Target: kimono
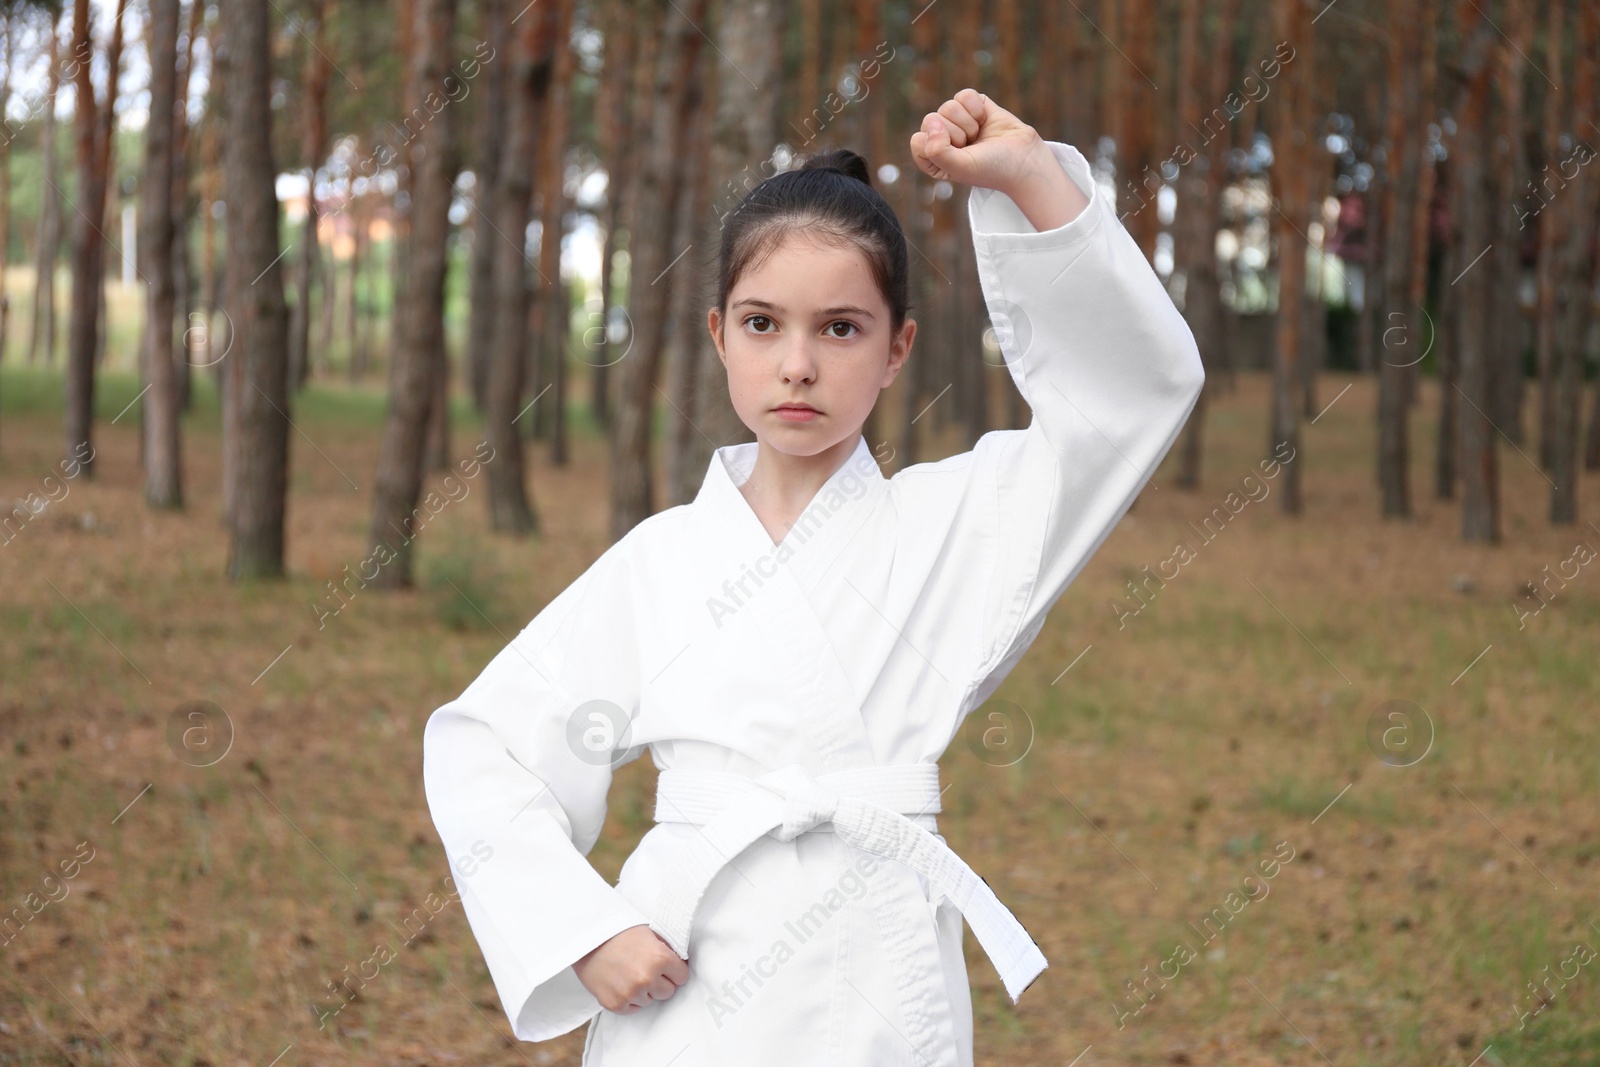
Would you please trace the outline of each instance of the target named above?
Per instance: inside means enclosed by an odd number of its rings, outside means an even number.
[[[582,1063],[607,1067],[795,1065],[972,1065],[974,1036],[962,925],[968,922],[1014,1002],[1047,962],[1020,922],[938,833],[940,755],[1033,643],[1051,607],[1113,528],[1176,439],[1205,380],[1193,334],[1074,146],[1046,142],[1090,202],[1071,222],[1039,232],[1005,193],[974,188],[967,209],[982,291],[1011,378],[1033,411],[1027,429],[986,432],[970,451],[884,475],[864,437],[777,545],[739,492],[755,461],[755,442],[716,449],[695,499],[641,521],[536,616],[459,696],[432,713],[423,732],[425,793],[466,914],[516,1037],[540,1042],[590,1022]],[[571,965],[620,931],[646,923],[688,962],[689,979],[671,997],[623,1015],[604,1010]],[[613,770],[648,752],[659,771],[653,824],[610,885],[585,858],[601,833]]]

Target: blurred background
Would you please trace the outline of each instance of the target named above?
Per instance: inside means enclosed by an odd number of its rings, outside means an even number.
[[[646,516],[693,497],[715,446],[747,440],[705,329],[722,218],[754,184],[822,148],[855,148],[907,229],[919,340],[864,431],[886,473],[969,449],[982,432],[1028,425],[978,290],[962,189],[919,173],[907,146],[923,115],[968,85],[1080,151],[1193,329],[1209,374],[1203,396],[1166,462],[1063,600],[1026,658],[945,755],[943,833],[1038,938],[1052,965],[1016,1007],[968,936],[979,1064],[1600,1065],[1598,752],[1600,390],[1595,390],[1600,6],[1581,0],[943,0],[877,4],[816,0],[4,0],[0,34],[0,1064],[578,1064],[583,1032],[538,1045],[515,1043],[460,908],[421,790],[421,726],[613,541]],[[595,864],[610,880],[651,821],[655,769],[642,759],[619,770]]]

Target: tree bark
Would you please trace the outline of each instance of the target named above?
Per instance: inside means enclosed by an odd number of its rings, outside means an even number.
[[[1531,196],[1518,198],[1514,206],[1521,230],[1531,219],[1536,228],[1536,295],[1534,339],[1536,369],[1539,381],[1539,463],[1547,472],[1553,463],[1557,392],[1555,377],[1555,316],[1556,252],[1560,236],[1556,211],[1545,210],[1541,195],[1535,190]],[[1546,45],[1543,70],[1552,83],[1546,90],[1540,141],[1541,167],[1538,185],[1556,177],[1551,170],[1560,168],[1560,135],[1566,95],[1563,91],[1563,3],[1550,3],[1547,8]]]
[[[233,581],[284,576],[289,417],[287,312],[280,266],[279,229],[271,139],[270,0],[231,0],[221,6],[224,43],[228,56],[226,165],[228,192],[227,300],[234,331],[233,344],[227,362],[232,362],[239,447],[227,575]]]
[[[532,178],[537,166],[539,101],[554,63],[555,31],[560,15],[554,3],[524,14],[525,21],[517,28],[516,52],[508,79],[507,142],[502,156],[496,203],[495,296],[485,430],[494,457],[488,471],[491,524],[494,530],[520,535],[534,532],[538,523],[525,485],[523,439],[516,421],[522,416],[529,292],[525,277],[526,239],[532,200]]]
[[[676,148],[690,120],[694,68],[698,61],[702,38],[696,26],[704,20],[705,0],[690,0],[685,4],[655,5],[662,15],[662,49],[653,94],[652,138],[645,152],[631,239],[629,316],[636,329],[631,361],[621,365],[620,403],[611,427],[612,482],[611,535],[616,541],[654,511],[653,473],[651,463],[651,427],[667,322],[671,285],[657,284],[677,254],[676,209],[686,163]]]
[[[42,342],[44,364],[53,367],[55,359],[56,321],[54,289],[54,276],[61,235],[59,168],[55,149],[56,131],[56,103],[60,87],[62,66],[59,60],[59,30],[52,19],[48,48],[47,92],[43,102],[41,154],[42,198],[36,265],[36,283],[32,309],[32,321],[27,359],[29,364],[34,363]]]
[[[310,374],[309,347],[312,282],[320,264],[316,180],[317,172],[328,151],[326,98],[332,70],[327,29],[330,14],[328,0],[308,0],[314,36],[307,41],[302,122],[304,164],[309,172],[304,230],[299,243],[299,262],[295,277],[296,300],[291,310],[289,333],[289,378],[292,391],[304,388]],[[329,298],[324,284],[323,300]]]
[[[1462,106],[1458,113],[1456,142],[1452,154],[1457,185],[1452,207],[1459,217],[1457,240],[1461,273],[1454,284],[1460,286],[1459,380],[1458,384],[1462,491],[1462,537],[1469,542],[1498,542],[1500,538],[1499,476],[1497,448],[1489,413],[1492,407],[1493,364],[1491,310],[1493,267],[1480,261],[1493,239],[1489,205],[1497,203],[1487,158],[1492,137],[1490,103],[1495,43],[1490,42],[1461,62]],[[1459,0],[1458,17],[1463,39],[1480,30],[1483,20],[1474,0]]]
[[[172,266],[173,236],[172,197],[175,112],[178,105],[176,78],[180,0],[149,0],[148,47],[151,71],[149,116],[145,133],[145,169],[142,181],[143,213],[139,244],[143,259],[147,299],[144,354],[145,389],[144,424],[145,500],[154,507],[177,508],[182,506],[181,443],[176,368],[178,354],[174,350],[175,293]]]
[[[1276,92],[1279,106],[1272,112],[1274,156],[1272,170],[1279,194],[1279,210],[1273,227],[1278,251],[1278,291],[1269,453],[1287,444],[1297,460],[1284,466],[1284,480],[1279,497],[1282,512],[1298,515],[1302,509],[1301,474],[1305,464],[1300,455],[1299,425],[1293,391],[1299,381],[1307,246],[1303,234],[1308,214],[1308,126],[1303,122],[1311,89],[1304,78],[1284,78]],[[1275,35],[1293,43],[1303,53],[1309,52],[1312,44],[1308,17],[1300,4],[1282,4],[1273,6]]]
[[[109,75],[104,103],[98,103],[90,73],[93,48],[88,0],[75,0],[72,55],[76,90],[75,119],[79,202],[73,227],[71,311],[69,321],[66,387],[65,452],[68,462],[81,463],[81,475],[92,478],[95,470],[92,442],[92,421],[98,327],[100,323],[105,237],[95,219],[104,219],[113,127],[111,119],[115,104],[126,0],[118,0],[107,58]]]
[[[1199,487],[1203,468],[1203,434],[1209,395],[1216,388],[1211,377],[1223,345],[1224,314],[1215,249],[1222,193],[1227,183],[1225,155],[1230,143],[1230,124],[1203,112],[1203,101],[1222,101],[1232,66],[1232,28],[1238,12],[1238,0],[1222,0],[1210,48],[1204,54],[1208,61],[1202,63],[1201,0],[1184,0],[1180,16],[1178,92],[1179,128],[1183,142],[1194,148],[1194,158],[1180,169],[1176,189],[1178,197],[1174,243],[1175,270],[1183,271],[1183,312],[1196,341],[1208,377],[1184,430],[1177,483],[1183,488]],[[1199,136],[1204,143],[1194,147],[1190,134]]]
[[[1555,420],[1552,434],[1550,520],[1554,525],[1570,525],[1578,520],[1579,441],[1585,348],[1593,313],[1594,288],[1600,273],[1600,258],[1593,253],[1600,206],[1595,193],[1600,184],[1594,172],[1593,148],[1588,154],[1589,165],[1579,167],[1567,186],[1559,192],[1562,236],[1557,267],[1556,314]],[[1580,5],[1579,39],[1572,86],[1572,119],[1575,141],[1596,128],[1597,63],[1600,59],[1600,10],[1593,3]]]
[[[422,115],[421,129],[405,149],[412,178],[410,245],[405,294],[397,309],[405,321],[392,348],[387,416],[380,455],[370,538],[374,545],[387,542],[393,553],[371,582],[379,588],[396,589],[414,585],[413,550],[430,405],[444,345],[443,307],[454,155],[453,131],[455,119],[448,101],[430,118],[450,64],[449,50],[455,22],[455,0],[418,0],[414,7],[415,28],[413,60],[406,97],[408,116]]]
[[[590,365],[590,407],[592,417],[601,428],[608,427],[610,418],[609,388],[611,365],[617,357],[611,347],[610,326],[616,305],[614,264],[627,214],[627,207],[636,157],[635,115],[645,94],[635,87],[652,67],[654,35],[642,31],[638,0],[607,0],[602,9],[610,21],[605,37],[605,68],[599,97],[601,152],[607,174],[600,284],[601,310],[599,320],[585,331],[582,359]]]
[[[566,211],[565,169],[570,109],[568,88],[575,57],[570,42],[570,9],[556,8],[560,18],[554,32],[556,43],[552,75],[541,102],[540,126],[543,139],[537,151],[541,173],[539,183],[540,248],[539,253],[541,283],[534,300],[537,328],[533,335],[537,340],[533,389],[539,399],[529,414],[536,436],[549,438],[551,465],[564,466],[567,460],[565,409],[565,378],[566,346],[569,323],[567,295],[560,268],[562,238]]]
[[[475,123],[472,243],[469,273],[470,303],[466,353],[469,389],[476,411],[485,413],[495,299],[494,270],[496,248],[503,238],[493,230],[493,214],[497,207],[499,171],[506,130],[506,104],[507,60],[498,55],[509,39],[506,0],[481,0],[480,15],[482,37],[496,52],[485,64]],[[601,90],[606,91],[608,79],[602,79]]]
[[[184,59],[176,80],[173,144],[173,167],[170,212],[172,219],[172,274],[175,294],[176,316],[180,325],[182,339],[175,362],[176,388],[180,412],[190,410],[192,395],[191,382],[193,366],[191,340],[196,334],[189,329],[194,302],[194,290],[188,243],[190,213],[188,163],[190,138],[187,111],[188,92],[194,59],[195,43],[202,29],[205,5],[203,0],[190,0],[188,28],[184,45]]]

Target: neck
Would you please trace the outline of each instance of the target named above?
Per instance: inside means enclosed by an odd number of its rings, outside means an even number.
[[[840,469],[854,452],[860,439],[860,430],[815,455],[799,456],[785,453],[768,445],[765,441],[758,441],[757,457],[749,477],[741,486],[741,491],[752,504],[759,503],[784,516],[794,517],[805,507],[833,474]]]

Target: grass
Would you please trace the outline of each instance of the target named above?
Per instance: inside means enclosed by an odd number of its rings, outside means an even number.
[[[1524,1030],[1511,1009],[1530,981],[1600,935],[1591,889],[1600,855],[1596,646],[1600,572],[1587,567],[1521,629],[1514,609],[1523,584],[1595,532],[1546,526],[1544,480],[1508,449],[1503,457],[1507,544],[1460,545],[1455,505],[1420,495],[1412,522],[1378,520],[1368,464],[1372,383],[1361,380],[1304,434],[1306,513],[1288,518],[1271,497],[1244,510],[1123,628],[1110,605],[1259,459],[1267,383],[1248,374],[1212,408],[1205,485],[1179,492],[1167,467],[1078,578],[1021,664],[945,753],[942,831],[1036,936],[1052,965],[1015,1007],[973,938],[967,941],[979,1064],[1091,1064],[1600,1065],[1600,961],[1583,968]],[[0,946],[0,1063],[268,1063],[292,1044],[284,1063],[577,1064],[584,1034],[516,1048],[459,906],[402,931],[448,872],[419,787],[421,726],[607,545],[605,445],[575,408],[572,463],[552,468],[541,445],[529,451],[543,533],[520,541],[491,534],[481,478],[418,535],[418,588],[393,595],[363,588],[320,624],[314,605],[364,556],[383,402],[379,384],[326,383],[295,399],[287,581],[227,586],[215,395],[204,373],[185,424],[187,512],[154,514],[141,503],[136,434],[136,379],[112,363],[96,396],[98,469],[0,545],[0,901],[16,909],[86,840],[97,852],[48,904]],[[0,367],[0,503],[38,491],[60,448],[61,386],[58,371]],[[611,880],[652,817],[654,770],[646,758],[617,771],[606,828],[590,859]],[[1407,767],[1380,760],[1369,723],[1394,699],[1426,712],[1427,754]],[[220,709],[204,727],[232,745],[212,766],[190,766],[169,744],[169,719],[197,699]],[[1213,939],[1194,932],[1283,846],[1295,853]],[[1116,1007],[1183,942],[1196,954],[1120,1025]],[[329,992],[381,944],[395,954],[352,1000]],[[1432,381],[1418,409],[1415,486],[1430,487]],[[996,758],[995,728],[1030,747],[1017,761]],[[457,452],[466,455],[470,405],[457,398]],[[1578,496],[1596,500],[1600,479],[1588,474]]]

